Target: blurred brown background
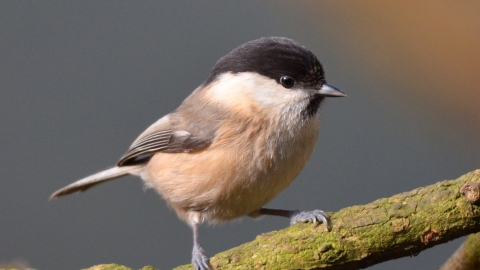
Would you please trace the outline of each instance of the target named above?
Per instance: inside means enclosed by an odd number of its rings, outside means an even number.
[[[479,111],[476,106],[480,98],[479,80],[480,66],[480,3],[476,1],[234,1],[230,2],[164,1],[76,1],[3,1],[0,10],[0,151],[0,217],[0,263],[21,260],[36,269],[78,269],[101,263],[115,262],[137,268],[149,264],[165,270],[190,261],[191,232],[152,190],[143,191],[141,180],[131,177],[100,186],[80,195],[75,195],[48,202],[49,195],[55,190],[86,175],[114,164],[138,134],[157,119],[172,110],[197,86],[204,80],[217,60],[241,43],[263,36],[284,36],[292,38],[311,49],[326,67],[328,82],[344,90],[348,98],[328,100],[322,110],[322,129],[319,142],[312,159],[295,182],[268,206],[277,208],[338,210],[347,206],[366,203],[401,192],[453,178],[480,167],[480,145]],[[260,233],[283,228],[289,224],[286,220],[267,217],[257,221],[247,218],[225,225],[201,228],[201,240],[209,256],[252,239]],[[417,256],[383,263],[371,269],[432,269],[438,267],[464,240],[460,239],[423,252]]]
[[[425,109],[442,116],[448,121],[452,121],[460,128],[479,131],[480,114],[475,105],[480,99],[480,46],[480,3],[473,1],[338,1],[328,1],[310,2],[306,1],[298,10],[308,14],[308,19],[317,23],[322,32],[328,33],[333,42],[339,44],[353,62],[360,62],[365,65],[378,76],[393,81],[404,90],[400,92],[393,87],[378,90],[390,95],[397,95],[404,103],[411,103],[412,109]],[[322,24],[318,16],[319,12],[323,18],[328,17],[329,25]]]

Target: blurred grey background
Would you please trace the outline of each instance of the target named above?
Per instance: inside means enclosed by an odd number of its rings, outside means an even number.
[[[341,99],[329,99],[323,107],[321,137],[314,155],[298,179],[268,206],[277,208],[339,210],[344,207],[364,203],[446,179],[452,179],[480,167],[479,89],[480,77],[480,5],[478,1],[329,1],[322,1],[56,1],[2,1],[0,9],[0,173],[0,262],[24,261],[36,269],[79,269],[102,263],[114,262],[136,268],[146,265],[167,269],[189,262],[192,238],[190,229],[178,219],[153,190],[144,191],[140,179],[131,177],[101,185],[83,194],[76,194],[49,202],[48,198],[53,191],[80,178],[114,164],[140,132],[156,120],[176,108],[185,97],[205,79],[218,59],[240,44],[264,36],[286,36],[296,40],[314,52],[326,68],[328,82],[344,90],[349,97]],[[209,256],[254,239],[258,234],[289,226],[286,219],[267,217],[260,220],[245,219],[225,225],[200,227],[201,241]],[[400,259],[375,266],[370,269],[435,269],[460,245],[462,239],[432,248],[414,257]]]

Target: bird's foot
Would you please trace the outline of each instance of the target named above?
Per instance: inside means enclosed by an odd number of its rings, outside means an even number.
[[[329,217],[324,211],[320,210],[314,210],[312,211],[292,211],[292,215],[290,217],[290,224],[293,225],[300,222],[310,222],[314,223],[314,227],[318,225],[318,222],[323,222],[326,226],[328,231],[332,231],[332,226],[331,221]]]
[[[192,264],[195,270],[207,270],[211,269],[210,266],[209,259],[206,255],[204,250],[198,245],[194,245],[192,253]]]

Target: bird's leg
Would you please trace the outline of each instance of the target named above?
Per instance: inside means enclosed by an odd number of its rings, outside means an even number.
[[[206,255],[204,250],[200,247],[198,239],[198,223],[192,221],[193,239],[192,261],[192,264],[195,270],[206,270],[210,269],[209,259]]]
[[[320,210],[307,211],[289,210],[288,210],[262,208],[258,210],[258,214],[263,215],[283,216],[284,217],[290,218],[290,224],[293,225],[299,222],[313,222],[316,227],[317,222],[323,222],[326,226],[328,231],[332,231],[332,226],[331,221],[328,215],[324,211]]]

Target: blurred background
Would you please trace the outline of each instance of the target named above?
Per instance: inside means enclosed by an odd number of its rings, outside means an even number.
[[[48,198],[53,191],[78,179],[114,164],[140,132],[159,118],[177,107],[184,98],[205,79],[218,59],[240,44],[264,36],[285,36],[296,40],[314,52],[325,66],[327,82],[347,92],[348,98],[327,100],[322,109],[322,127],[320,139],[314,155],[298,179],[268,206],[279,208],[336,211],[348,206],[361,204],[447,179],[452,179],[480,167],[480,114],[477,107],[480,99],[480,1],[276,1],[212,1],[3,1],[0,10],[0,174],[0,262],[22,261],[36,269],[77,269],[113,262],[136,268],[148,265],[165,270],[189,262],[192,244],[191,231],[152,189],[145,191],[139,179],[131,177],[101,185],[83,194],[76,194],[49,202]],[[246,218],[230,224],[200,227],[201,241],[209,256],[254,239],[258,234],[287,227],[286,219],[267,217],[260,220]],[[372,269],[434,269],[444,262],[464,239],[459,239],[423,252],[416,256],[379,264]]]

